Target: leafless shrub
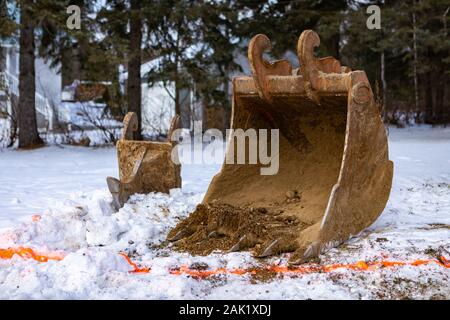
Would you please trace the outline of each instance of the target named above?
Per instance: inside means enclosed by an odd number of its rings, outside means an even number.
[[[101,112],[96,113],[92,112],[92,107],[89,107],[87,103],[81,101],[81,107],[79,110],[81,116],[86,123],[87,124],[100,131],[104,137],[106,143],[111,143],[115,144],[118,138],[117,135],[117,125],[112,124],[106,108]],[[75,124],[71,124],[72,129],[76,129],[80,130],[84,129],[80,126]]]

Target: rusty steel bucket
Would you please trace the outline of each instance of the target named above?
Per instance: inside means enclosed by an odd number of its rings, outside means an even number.
[[[169,234],[168,239],[176,242],[175,246],[190,253],[205,255],[217,249],[225,251],[252,250],[256,257],[264,257],[285,252],[291,252],[290,261],[295,264],[302,263],[358,234],[375,221],[384,209],[390,193],[393,173],[393,163],[389,160],[387,136],[370,84],[364,71],[353,71],[332,57],[318,58],[314,57],[314,48],[321,44],[318,36],[313,30],[306,30],[300,36],[297,47],[300,68],[295,70],[287,60],[268,62],[263,57],[263,52],[271,48],[270,40],[260,33],[249,42],[248,55],[253,76],[240,76],[233,79],[233,96],[232,129],[279,129],[279,169],[276,175],[260,175],[261,164],[224,164],[220,172],[214,177],[202,202],[188,218],[178,224]],[[227,154],[232,151],[228,145]]]
[[[169,141],[165,142],[141,141],[133,140],[133,132],[137,130],[138,126],[137,117],[135,113],[131,112],[124,117],[124,126],[121,139],[116,144],[119,168],[119,179],[111,177],[107,177],[107,185],[113,197],[113,205],[117,210],[122,207],[132,194],[139,193],[146,194],[152,192],[156,192],[169,193],[170,189],[175,188],[181,188],[181,177],[180,175],[181,167],[178,163],[174,163],[171,158],[172,148],[175,143],[170,141],[171,134],[179,125],[180,120],[178,116],[173,118],[169,132]]]

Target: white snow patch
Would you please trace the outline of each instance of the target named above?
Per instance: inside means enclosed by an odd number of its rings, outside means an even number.
[[[63,260],[43,263],[14,256],[12,260],[0,260],[0,299],[250,299],[384,299],[410,298],[415,299],[450,298],[450,270],[433,264],[416,267],[409,266],[364,272],[347,270],[291,276],[279,276],[263,281],[248,275],[218,275],[208,279],[198,280],[186,275],[171,275],[168,270],[185,265],[202,264],[210,268],[246,268],[274,262],[285,263],[289,255],[273,258],[267,261],[256,260],[247,252],[225,254],[215,253],[205,257],[197,257],[175,251],[164,241],[169,230],[179,221],[187,216],[201,200],[212,177],[220,166],[184,165],[182,173],[184,189],[173,189],[170,195],[156,193],[133,196],[121,210],[114,212],[104,179],[108,175],[117,176],[115,149],[92,149],[69,147],[50,147],[31,151],[3,151],[0,155],[0,227],[9,228],[0,233],[0,248],[22,245],[42,251],[62,250],[67,254]],[[450,258],[450,130],[443,129],[420,128],[414,131],[390,129],[390,156],[395,166],[394,181],[390,199],[382,216],[368,229],[338,248],[334,248],[320,258],[323,264],[340,263],[353,263],[360,260],[371,261],[383,259],[407,261],[420,258],[434,258],[441,254]],[[130,274],[132,268],[118,252],[125,252],[139,265],[152,268],[149,274]],[[30,215],[40,213],[40,221],[32,222]]]

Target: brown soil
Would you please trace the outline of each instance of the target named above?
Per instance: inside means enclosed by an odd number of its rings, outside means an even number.
[[[274,278],[279,277],[277,273],[273,271],[265,269],[256,268],[253,270],[250,269],[250,271],[254,271],[251,276],[250,283],[255,284],[259,282],[263,282],[264,283],[272,281]]]
[[[277,253],[295,250],[294,241],[300,230],[305,228],[306,224],[300,221],[294,216],[285,216],[280,209],[261,207],[257,208],[247,207],[237,207],[215,202],[210,204],[200,204],[188,218],[178,224],[169,234],[169,239],[180,233],[185,237],[175,243],[177,249],[199,255],[207,255],[216,249],[225,251],[229,250],[240,241],[239,250],[252,249],[257,257],[263,250],[275,240],[280,239],[274,249]]]

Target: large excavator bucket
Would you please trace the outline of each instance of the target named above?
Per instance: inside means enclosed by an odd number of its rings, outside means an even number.
[[[132,194],[139,193],[146,194],[152,192],[156,192],[169,193],[170,189],[181,187],[180,165],[172,161],[171,157],[172,149],[174,142],[170,142],[170,138],[173,131],[178,128],[180,121],[179,116],[173,117],[168,136],[169,141],[165,142],[154,142],[133,140],[133,136],[138,127],[138,120],[135,113],[129,112],[124,119],[124,125],[122,133],[122,138],[116,143],[119,167],[119,179],[111,177],[107,177],[107,181],[108,187],[113,197],[113,205],[117,210],[122,207]]]
[[[297,49],[301,67],[293,71],[290,62],[283,60],[268,63],[263,57],[263,52],[271,47],[269,39],[264,35],[256,35],[249,44],[248,55],[253,77],[243,76],[233,79],[233,102],[232,129],[279,129],[279,172],[274,175],[260,175],[261,164],[224,164],[221,170],[213,179],[203,201],[187,219],[179,223],[169,234],[168,238],[181,250],[204,255],[217,249],[227,251],[252,250],[257,257],[264,257],[284,252],[294,252],[290,256],[290,262],[294,264],[302,263],[358,234],[374,222],[384,209],[390,193],[394,165],[388,158],[388,148],[386,132],[367,77],[364,71],[352,71],[332,57],[318,59],[314,55],[314,49],[320,42],[318,35],[310,30],[305,30],[299,38]],[[232,151],[228,141],[227,155]]]

